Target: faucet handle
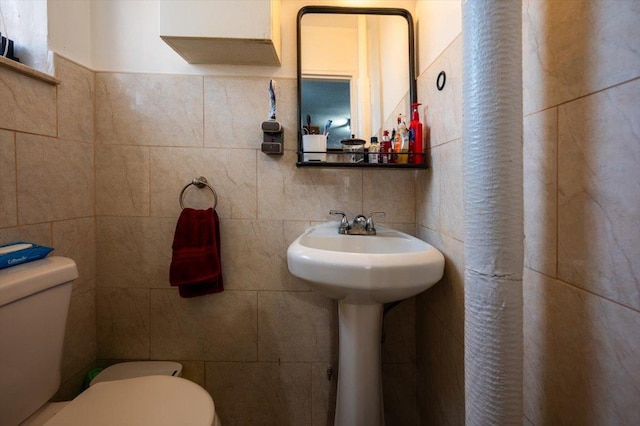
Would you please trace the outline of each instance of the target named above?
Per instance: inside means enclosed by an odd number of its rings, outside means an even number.
[[[334,210],[330,210],[329,214],[334,215],[342,215],[339,231],[340,233],[344,233],[350,228],[347,217],[345,212],[341,211]]]
[[[342,215],[342,217],[346,219],[346,213],[342,211],[334,210],[330,210],[329,213],[331,215]]]
[[[366,230],[368,231],[375,232],[375,227],[374,223],[373,218],[375,215],[379,216],[383,218],[386,216],[384,212],[371,212],[367,218],[366,221]]]

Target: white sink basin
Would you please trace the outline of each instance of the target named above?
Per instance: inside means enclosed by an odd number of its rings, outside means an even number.
[[[339,326],[339,364],[336,409],[334,426],[384,426],[384,418],[382,398],[381,353],[380,345],[384,303],[401,300],[415,295],[429,288],[441,279],[444,269],[444,257],[438,250],[425,242],[401,232],[378,225],[376,236],[342,235],[338,233],[339,222],[328,222],[308,229],[289,246],[287,254],[289,271],[294,275],[305,280],[311,288],[324,295],[338,300]]]
[[[310,287],[326,296],[352,304],[380,304],[409,298],[427,289],[440,280],[444,269],[444,257],[438,250],[420,239],[398,231],[377,225],[377,236],[343,235],[338,233],[338,222],[328,222],[308,229],[289,246],[287,254],[289,271],[294,275],[307,281]]]

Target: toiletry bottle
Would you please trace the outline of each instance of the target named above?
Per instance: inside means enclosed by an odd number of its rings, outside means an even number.
[[[390,152],[389,157],[389,163],[396,163],[397,159],[397,156],[395,152],[396,146],[396,140],[397,130],[395,127],[392,131],[390,140],[391,144],[389,152]]]
[[[384,130],[383,133],[382,140],[380,144],[380,162],[386,164],[390,162],[391,143],[388,130]]]
[[[369,150],[369,163],[378,163],[379,161],[379,157],[380,147],[377,136],[376,138],[374,135],[371,139]]]
[[[397,126],[394,130],[393,147],[394,154],[392,163],[399,163],[402,161],[401,158],[402,142],[401,125],[402,121],[401,119],[401,115],[398,115],[397,122]]]
[[[410,163],[415,164],[423,164],[424,160],[423,155],[424,150],[423,143],[423,126],[420,121],[419,110],[420,103],[414,103],[412,106],[412,119],[409,126],[410,132],[410,140],[409,153]]]
[[[400,145],[398,150],[397,148],[398,155],[397,164],[408,164],[409,146],[409,131],[406,126],[405,122],[402,119],[402,113],[398,117],[398,130],[397,136],[397,140],[399,135],[399,141]]]

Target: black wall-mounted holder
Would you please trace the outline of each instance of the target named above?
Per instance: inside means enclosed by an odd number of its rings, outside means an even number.
[[[446,82],[446,75],[445,71],[442,71],[438,74],[436,82],[436,86],[439,91],[441,91],[444,89]]]
[[[14,56],[14,44],[13,40],[11,40],[1,35],[0,32],[0,55],[7,58],[15,61],[20,62],[18,58]]]
[[[283,148],[284,142],[284,130],[278,121],[272,120],[262,122],[263,140],[261,147],[263,153],[274,155],[281,155],[285,152]]]

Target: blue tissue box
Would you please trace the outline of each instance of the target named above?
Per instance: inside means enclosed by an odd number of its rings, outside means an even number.
[[[0,269],[9,267],[36,260],[46,257],[53,249],[48,247],[36,245],[36,244],[20,241],[22,242],[14,242],[0,246]]]

